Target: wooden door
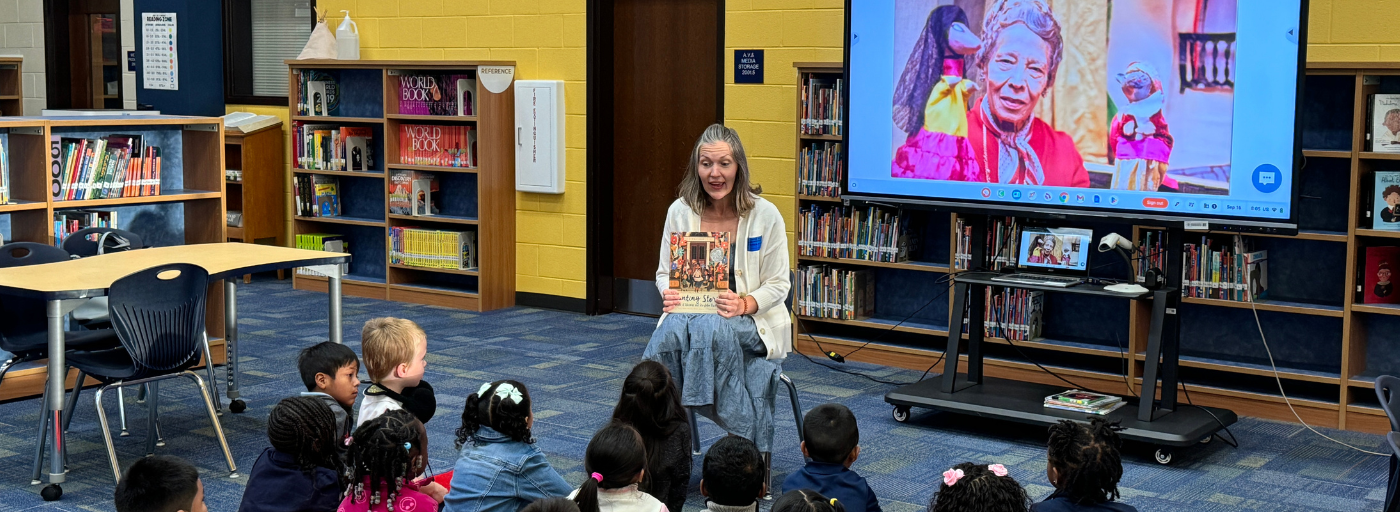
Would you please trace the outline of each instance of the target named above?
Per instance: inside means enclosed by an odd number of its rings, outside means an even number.
[[[590,253],[605,243],[612,257],[594,268],[595,272],[611,278],[620,310],[659,314],[659,297],[641,297],[641,306],[627,307],[630,295],[654,293],[654,275],[658,259],[658,246],[668,205],[675,199],[677,186],[683,176],[695,141],[707,125],[722,121],[722,90],[723,0],[613,0],[611,7],[611,44],[594,53],[595,72],[605,72],[597,59],[610,59],[611,96],[599,103],[609,103],[611,122],[610,141],[597,141],[611,151],[610,159],[592,162],[603,168],[592,168],[591,175],[610,174],[610,205],[599,204],[595,212],[610,216],[611,239],[590,241]],[[589,203],[606,198],[593,194]]]

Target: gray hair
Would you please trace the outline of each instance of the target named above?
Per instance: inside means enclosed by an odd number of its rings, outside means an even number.
[[[978,69],[985,70],[998,43],[1002,30],[1020,22],[1047,43],[1050,51],[1048,56],[1046,90],[1053,86],[1056,78],[1058,67],[1063,58],[1063,40],[1060,27],[1053,13],[1044,0],[1000,0],[989,9],[983,24],[982,38],[984,43],[975,56]]]
[[[712,200],[706,191],[699,174],[698,167],[701,147],[709,144],[724,143],[730,147],[737,169],[731,195],[734,199],[736,209],[739,215],[744,215],[754,208],[755,200],[762,191],[761,186],[751,184],[749,167],[744,148],[736,131],[718,123],[708,126],[697,140],[688,163],[686,176],[682,178],[678,188],[678,195],[698,216]]]

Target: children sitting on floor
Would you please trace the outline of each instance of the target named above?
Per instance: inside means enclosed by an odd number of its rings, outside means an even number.
[[[613,419],[632,425],[642,435],[647,452],[647,473],[641,488],[667,505],[668,509],[679,512],[685,502],[693,464],[689,426],[685,410],[681,403],[680,392],[665,366],[655,361],[643,361],[634,367],[623,383],[621,395],[613,412]]]
[[[802,453],[811,459],[803,468],[789,475],[783,483],[783,490],[809,489],[828,497],[838,499],[846,510],[852,512],[881,512],[877,497],[864,478],[850,469],[860,453],[858,424],[853,414],[845,405],[830,403],[815,407],[804,416]]]
[[[753,442],[743,437],[731,435],[721,438],[712,445],[706,453],[702,465],[702,475],[699,492],[707,499],[707,510],[711,512],[758,512],[758,501],[767,491],[766,473],[761,454]]]
[[[553,498],[542,498],[534,501],[519,511],[521,512],[580,512],[577,503],[567,498],[561,497],[555,497]]]
[[[445,512],[516,512],[525,505],[542,498],[566,496],[572,489],[551,466],[543,453],[533,445],[532,427],[534,419],[531,409],[530,395],[524,384],[511,380],[503,380],[484,384],[466,399],[461,426],[456,432],[457,447],[461,450],[451,481],[451,489],[446,498]]]
[[[116,512],[208,512],[204,499],[204,490],[196,468],[178,457],[162,455],[139,458],[128,468],[115,489],[114,502]]]
[[[434,482],[413,480],[427,468],[427,433],[421,422],[406,410],[389,410],[359,426],[353,433],[346,460],[349,475],[348,494],[340,504],[339,512],[434,511],[442,501],[446,490]]]
[[[341,501],[344,484],[340,479],[345,469],[341,457],[344,438],[338,432],[343,419],[338,419],[333,411],[339,404],[328,404],[319,396],[299,396],[281,400],[271,411],[267,420],[267,434],[271,447],[265,449],[252,467],[238,512],[335,512]]]
[[[846,512],[845,508],[837,498],[829,498],[815,491],[799,489],[788,491],[775,501],[771,508],[771,512]]]
[[[308,390],[301,395],[315,397],[324,401],[334,413],[337,426],[336,430],[342,440],[349,436],[355,424],[352,413],[360,382],[358,377],[359,361],[353,350],[341,344],[325,341],[302,350],[299,355],[297,365],[302,381]]]
[[[1121,442],[1114,425],[1095,417],[1089,425],[1064,419],[1049,429],[1047,476],[1056,491],[1043,501],[1030,506],[1033,512],[1101,511],[1106,512],[1137,512],[1134,507],[1114,501],[1120,496],[1117,486],[1123,472],[1119,450]]]
[[[966,462],[954,466],[943,472],[941,487],[932,498],[928,507],[928,512],[1024,512],[1028,511],[1029,499],[1025,491],[1008,473],[1005,467],[1000,464],[977,464]]]
[[[410,412],[423,423],[427,423],[436,412],[436,402],[433,389],[427,382],[422,380],[426,366],[427,341],[425,332],[411,320],[389,317],[369,319],[362,328],[362,349],[364,362],[372,384],[366,391],[360,406],[356,425],[360,425],[386,411],[402,409]]]
[[[586,449],[584,459],[584,480],[580,487],[569,496],[578,504],[581,512],[667,512],[667,506],[654,497],[637,489],[646,471],[646,451],[641,435],[632,427],[625,423],[614,421],[606,425],[593,436]]]

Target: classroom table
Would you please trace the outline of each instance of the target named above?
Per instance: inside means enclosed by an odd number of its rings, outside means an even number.
[[[47,301],[48,338],[47,389],[48,396],[47,411],[55,418],[48,448],[50,462],[49,483],[55,485],[65,481],[62,441],[62,412],[65,394],[64,300],[104,296],[115,281],[125,276],[148,268],[175,263],[195,264],[207,270],[211,281],[223,279],[225,298],[225,341],[228,397],[239,403],[236,295],[237,278],[245,274],[298,267],[305,267],[328,278],[329,312],[329,338],[336,343],[342,342],[341,321],[341,264],[350,262],[351,256],[347,254],[243,243],[210,243],[141,249],[46,264],[0,269],[0,291]]]

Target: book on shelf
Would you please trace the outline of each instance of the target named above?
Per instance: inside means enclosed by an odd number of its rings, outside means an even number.
[[[984,268],[994,271],[1017,264],[1022,225],[1016,217],[988,217],[987,239],[983,241],[983,251],[986,261],[978,265],[971,262],[971,244],[972,230],[963,217],[958,217],[955,230],[959,235],[954,260],[954,270],[971,270],[977,268]]]
[[[801,133],[811,135],[843,135],[841,120],[843,114],[842,91],[844,86],[842,78],[823,78],[809,72],[803,78],[801,96]]]
[[[873,272],[868,269],[855,270],[838,268],[830,265],[800,265],[796,272],[797,288],[794,305],[795,313],[800,316],[846,320],[854,320],[872,317],[875,312],[874,281]]]
[[[68,236],[80,230],[95,227],[102,227],[120,229],[119,220],[119,212],[112,210],[63,210],[54,212],[53,225],[53,233],[56,247],[61,247]]]
[[[1137,244],[1140,255],[1134,259],[1134,271],[1135,279],[1140,283],[1145,282],[1148,269],[1155,268],[1161,270],[1166,270],[1167,249],[1165,245],[1165,232],[1160,230],[1143,230]]]
[[[280,123],[280,119],[275,116],[269,115],[258,115],[248,112],[234,112],[222,116],[224,123],[226,133],[233,134],[240,134],[249,133]]]
[[[305,116],[334,116],[339,115],[340,86],[335,77],[329,73],[317,70],[298,70],[296,79],[298,90],[298,115]]]
[[[477,167],[476,147],[477,132],[473,126],[418,125],[411,124],[400,124],[399,154],[400,163],[406,164],[451,167]]]
[[[335,176],[295,174],[293,178],[293,193],[297,216],[306,217],[329,217],[341,215],[342,209],[339,191],[339,182]]]
[[[842,144],[834,141],[809,144],[800,151],[798,164],[799,170],[799,186],[798,193],[803,195],[836,198],[840,198],[840,190],[843,177],[842,166]]]
[[[410,115],[460,116],[475,116],[476,81],[472,74],[446,74],[410,73],[399,75],[396,83],[399,100],[399,114]]]
[[[680,313],[717,313],[716,300],[721,291],[730,289],[729,272],[732,233],[726,232],[673,232],[669,234],[670,270],[669,289],[679,291],[681,303],[671,312]]]
[[[145,144],[141,135],[113,135],[91,139],[54,136],[51,142],[59,158],[56,162],[51,190],[54,199],[58,201],[102,199],[161,195],[161,148]]]
[[[11,199],[9,190],[10,186],[10,170],[8,162],[8,151],[7,138],[0,136],[0,204],[5,204],[9,203]]]
[[[226,223],[228,227],[233,227],[238,228],[243,227],[243,214],[241,210],[227,210],[226,215]]]
[[[1376,171],[1374,175],[1373,197],[1371,211],[1367,213],[1371,218],[1372,229],[1383,230],[1400,231],[1400,171]]]
[[[433,268],[463,270],[476,269],[477,265],[476,231],[455,231],[426,229],[415,227],[391,227],[389,234],[390,258],[391,264],[425,268]]]
[[[373,130],[368,127],[343,126],[331,124],[308,124],[299,122],[294,124],[293,133],[293,140],[298,142],[293,147],[295,160],[298,168],[307,170],[358,171],[370,171],[373,163]]]
[[[1400,94],[1371,94],[1368,99],[1368,119],[1366,135],[1370,152],[1400,153]]]
[[[1400,303],[1400,294],[1395,293],[1395,286],[1391,279],[1395,271],[1400,269],[1400,247],[1387,246],[1365,248],[1363,303],[1368,304],[1395,304]]]
[[[918,229],[911,229],[909,215],[899,210],[875,206],[855,208],[838,205],[819,205],[813,204],[799,209],[798,255],[892,263],[908,261],[918,246]]]
[[[1203,235],[1198,243],[1186,243],[1183,249],[1183,296],[1241,302],[1263,299],[1267,293],[1267,251],[1251,251],[1247,239],[1236,235],[1224,239]]]
[[[340,253],[349,253],[349,242],[341,235],[326,233],[306,233],[304,234],[297,234],[295,240],[296,248],[301,249]],[[305,268],[297,268],[296,273],[302,275],[320,276],[320,274]],[[341,275],[349,274],[349,263],[341,263]]]
[[[1045,294],[1041,291],[1012,288],[1000,288],[997,292],[989,287],[984,296],[984,316],[983,321],[984,335],[988,337],[1007,339],[1015,341],[1029,341],[1041,337],[1043,325],[1044,299]],[[968,333],[970,328],[970,320],[965,312],[963,333]]]
[[[430,185],[427,189],[428,215],[435,215],[439,213],[438,193],[440,189],[438,181],[434,174],[422,171],[394,169],[390,171],[389,212],[396,215],[415,215],[414,203],[416,199],[415,184],[420,181],[428,181]]]

